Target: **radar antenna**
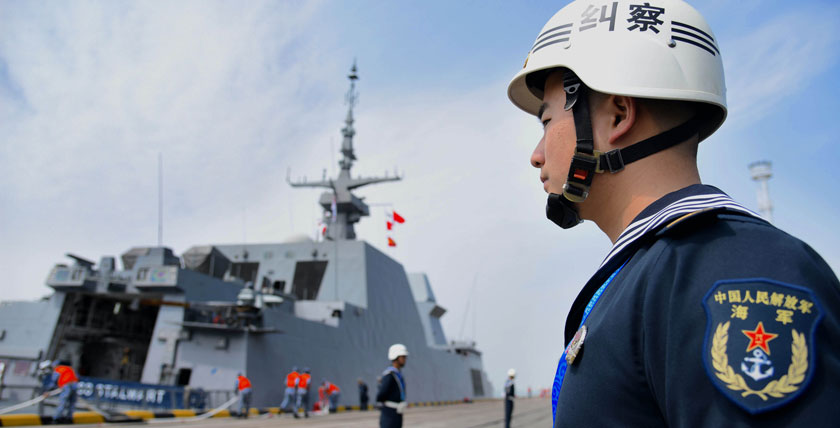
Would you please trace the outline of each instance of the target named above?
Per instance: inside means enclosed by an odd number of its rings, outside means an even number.
[[[402,180],[400,175],[380,177],[351,177],[350,171],[356,158],[353,146],[353,138],[355,134],[353,109],[358,102],[359,95],[356,89],[356,82],[359,78],[357,72],[355,59],[348,78],[351,86],[345,96],[345,103],[348,107],[345,125],[342,129],[343,140],[340,152],[343,156],[339,163],[341,170],[337,178],[328,178],[325,174],[321,181],[307,182],[306,178],[293,182],[288,173],[287,182],[293,187],[313,187],[331,189],[321,194],[319,202],[323,209],[323,223],[327,225],[326,238],[333,240],[352,240],[356,238],[354,226],[363,216],[369,216],[369,206],[360,198],[350,191],[367,185],[385,182]]]

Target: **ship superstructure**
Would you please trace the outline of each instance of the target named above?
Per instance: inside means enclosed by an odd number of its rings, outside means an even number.
[[[104,382],[206,390],[231,390],[238,372],[246,373],[254,384],[254,406],[277,405],[282,398],[283,379],[293,366],[310,368],[316,385],[326,378],[343,389],[342,404],[357,405],[356,382],[361,378],[373,387],[387,363],[386,352],[391,343],[404,343],[411,353],[405,370],[409,402],[448,400],[492,396],[492,388],[483,369],[481,353],[473,343],[448,342],[439,320],[446,311],[437,301],[425,273],[407,273],[399,262],[364,241],[357,240],[353,225],[369,213],[368,205],[352,191],[366,185],[401,179],[394,177],[352,178],[351,168],[356,159],[353,146],[357,72],[355,64],[349,76],[348,111],[344,127],[339,176],[317,182],[290,182],[291,186],[326,188],[319,201],[324,210],[325,239],[316,241],[304,236],[283,243],[203,245],[190,248],[179,257],[166,247],[135,247],[121,256],[122,270],[113,257],[103,257],[98,264],[72,254],[73,263],[55,265],[46,282],[56,292],[38,302],[7,302],[0,304],[0,361],[7,362],[6,382],[33,383],[36,363],[43,360],[69,360],[83,376]],[[153,405],[154,394],[134,394]],[[94,395],[100,388],[89,387]]]

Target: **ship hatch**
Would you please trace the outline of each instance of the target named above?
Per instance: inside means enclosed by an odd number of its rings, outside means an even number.
[[[293,279],[292,292],[299,300],[316,300],[327,265],[327,261],[301,261],[296,263],[296,265]]]
[[[51,346],[51,358],[66,359],[74,355],[79,355],[78,371],[80,375],[113,380],[140,381],[146,356],[159,309],[158,305],[144,305],[136,300],[122,299],[111,296],[77,293],[68,293],[61,311],[58,325]]]

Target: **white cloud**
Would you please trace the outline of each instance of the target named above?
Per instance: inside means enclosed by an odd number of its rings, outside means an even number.
[[[836,63],[840,54],[840,29],[835,24],[840,18],[840,7],[803,7],[791,12],[781,14],[734,40],[722,42],[725,67],[727,78],[730,123],[737,123],[737,127],[746,127],[760,120],[771,110],[778,109],[809,86],[814,78]]]
[[[2,211],[3,258],[11,273],[4,299],[22,298],[45,292],[43,276],[65,250],[77,251],[91,257],[104,253],[118,254],[131,245],[154,244],[157,214],[157,153],[164,152],[165,238],[176,248],[187,244],[180,241],[204,233],[204,239],[240,237],[243,207],[260,199],[266,183],[280,184],[289,159],[308,154],[312,148],[299,143],[313,130],[322,131],[321,119],[308,110],[339,111],[340,107],[319,95],[343,85],[334,75],[348,64],[324,53],[335,47],[311,31],[319,3],[296,6],[274,3],[180,3],[163,2],[117,3],[63,3],[44,8],[31,3],[11,4],[0,17],[0,57],[6,66],[4,87],[17,89],[0,93],[4,107],[0,130],[4,142],[0,148],[0,204]],[[208,222],[224,232],[207,234]]]

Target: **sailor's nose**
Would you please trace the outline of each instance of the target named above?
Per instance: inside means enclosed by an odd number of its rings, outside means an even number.
[[[531,165],[536,168],[541,168],[545,164],[544,143],[544,138],[539,141],[539,142],[532,153],[530,160]]]

